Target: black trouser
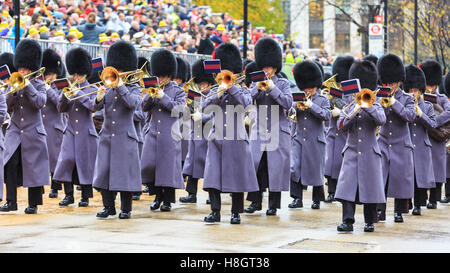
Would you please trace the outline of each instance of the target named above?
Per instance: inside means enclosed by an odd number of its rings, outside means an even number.
[[[337,185],[337,179],[334,179],[330,177],[327,177],[328,185],[328,190],[327,188],[328,194],[335,194],[336,189]]]
[[[4,168],[5,179],[6,191],[6,200],[10,202],[17,203],[17,187],[22,186],[23,184],[23,174],[21,154],[21,144],[10,158],[10,159]],[[42,194],[44,193],[44,189],[43,185],[38,187],[28,187],[28,202],[29,206],[34,207],[38,205],[42,205],[43,201]]]
[[[450,197],[450,178],[447,178],[447,181],[445,185],[445,195],[446,197]]]
[[[263,193],[267,187],[269,189],[269,177],[267,157],[267,152],[265,151],[262,155],[258,168],[257,175],[258,184],[260,190],[256,192],[249,192],[247,195],[247,200],[261,204],[263,199]],[[269,191],[269,209],[281,209],[281,192],[275,192]]]
[[[409,205],[410,199],[406,199],[394,198],[394,213],[400,214],[405,213],[409,213]],[[381,203],[377,204],[377,210],[380,211],[386,211],[386,203]],[[385,196],[387,199],[387,195],[389,184],[389,176],[388,174],[387,181],[385,188]]]
[[[417,207],[426,206],[427,196],[427,189],[422,188],[418,188],[416,179],[415,181],[414,188],[414,207]]]
[[[163,202],[170,203],[175,203],[175,188],[167,187],[157,187],[153,186],[153,189],[156,195],[156,198]]]
[[[76,165],[75,165],[73,169],[72,176],[72,180],[71,182],[67,182],[63,181],[62,182],[64,186],[64,191],[67,197],[68,196],[74,196],[74,185],[78,185],[82,184],[80,183]],[[93,192],[92,185],[81,185],[82,199],[86,199],[94,197],[93,196]]]
[[[290,185],[290,196],[293,198],[297,198],[301,200],[303,200],[303,186],[300,179],[298,183],[297,183],[291,180]],[[324,191],[324,187],[322,186],[313,186],[313,190],[312,199],[313,202],[318,202],[323,201],[325,200]]]
[[[117,192],[103,189],[101,191],[102,199],[104,207],[110,208],[114,208],[115,206],[115,199]],[[120,192],[121,204],[121,210],[124,212],[131,212],[132,210],[132,192],[128,192],[122,191]]]
[[[436,182],[436,187],[431,189],[430,190],[429,198],[429,202],[434,203],[436,203],[441,200],[442,192],[442,185],[443,183]],[[428,197],[426,193],[426,198]]]
[[[234,213],[243,213],[244,211],[244,193],[232,193],[232,201],[231,212]],[[215,189],[209,189],[208,192],[209,192],[209,196],[211,203],[211,210],[219,212],[221,209],[221,193],[219,190]]]
[[[198,182],[198,178],[193,178],[192,176],[188,175],[187,178],[186,190],[189,194],[193,194],[195,195],[197,194]]]
[[[355,221],[354,214],[355,216],[355,211],[356,203],[351,201],[341,200],[343,211],[343,222],[349,224],[353,224]],[[377,218],[376,212],[377,204],[371,204],[363,204],[364,210],[364,215],[365,223],[372,224],[377,221],[376,220],[376,216]]]
[[[59,191],[57,190],[62,190],[62,185],[59,181],[53,180],[53,175],[55,174],[51,173],[52,180],[51,183],[51,189],[54,190]]]

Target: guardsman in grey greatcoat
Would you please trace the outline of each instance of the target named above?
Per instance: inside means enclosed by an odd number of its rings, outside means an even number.
[[[426,206],[427,196],[427,189],[435,188],[435,182],[433,168],[431,143],[428,135],[427,130],[434,128],[436,124],[433,106],[431,102],[425,101],[422,96],[426,89],[425,75],[416,65],[409,65],[405,67],[406,77],[403,87],[406,92],[413,94],[415,98],[416,112],[417,116],[414,121],[415,122],[409,124],[412,142],[414,147],[414,173],[415,177],[414,192],[414,208],[412,212],[413,215],[421,215],[421,206]]]
[[[342,203],[343,215],[342,219],[343,223],[337,227],[338,231],[348,232],[353,231],[355,208],[355,204],[364,204],[364,208],[365,232],[374,232],[374,224],[377,220],[376,209],[377,203],[383,203],[386,201],[384,193],[383,173],[381,167],[381,154],[376,135],[377,127],[385,124],[386,118],[383,107],[380,104],[378,100],[370,107],[362,109],[358,103],[353,103],[342,111],[337,124],[339,130],[347,130],[348,133],[345,145],[343,149],[343,160],[336,191],[335,198]],[[349,79],[359,79],[362,89],[370,89],[373,93],[377,86],[377,70],[375,65],[369,61],[358,61],[354,62],[349,71]]]
[[[262,209],[263,192],[268,188],[269,190],[267,215],[276,215],[277,209],[281,209],[281,191],[289,191],[290,171],[290,156],[291,150],[290,123],[286,113],[292,105],[293,101],[289,81],[276,74],[280,72],[282,68],[282,50],[276,41],[271,38],[262,38],[257,43],[255,47],[255,61],[259,70],[263,70],[267,76],[272,76],[266,81],[267,85],[267,90],[259,89],[255,82],[250,91],[255,102],[257,110],[256,119],[252,124],[251,137],[250,141],[255,169],[257,173],[259,188],[258,192],[248,193],[247,200],[252,201],[251,205],[245,210],[248,214]]]
[[[387,197],[395,198],[394,217],[394,222],[403,222],[402,213],[408,213],[408,201],[414,196],[414,177],[413,146],[410,135],[409,124],[417,118],[414,101],[414,96],[403,91],[400,86],[405,80],[405,69],[402,60],[396,55],[389,53],[384,55],[379,59],[377,64],[379,79],[382,84],[390,87],[393,95],[389,98],[389,102],[386,106],[385,111],[387,122],[381,127],[378,138],[378,141],[382,155],[383,180],[385,184],[385,189]],[[386,203],[380,203],[377,208],[378,220],[383,222],[385,219]]]
[[[115,215],[115,199],[117,192],[120,192],[121,204],[121,212],[118,219],[127,219],[131,218],[133,192],[141,192],[142,186],[140,172],[140,162],[138,146],[139,139],[137,135],[133,120],[136,109],[142,104],[141,89],[138,83],[130,83],[126,81],[126,77],[120,77],[116,86],[112,88],[100,87],[95,99],[94,110],[104,109],[104,120],[99,142],[94,174],[93,186],[101,192],[104,209],[96,214],[98,218],[106,218],[110,215]],[[113,44],[108,50],[106,63],[107,67],[114,67],[119,74],[137,70],[137,55],[134,47],[130,42],[120,41]]]
[[[329,98],[320,95],[320,88],[322,84],[322,75],[320,69],[316,63],[309,61],[304,61],[294,66],[294,75],[297,85],[301,91],[305,91],[308,100],[299,108],[298,102],[294,105],[296,112],[297,123],[292,143],[291,164],[291,175],[290,192],[293,202],[289,204],[289,208],[299,208],[303,207],[303,185],[308,186],[313,186],[312,209],[320,209],[320,202],[325,200],[323,187],[324,181],[325,156],[326,150],[325,129],[324,122],[329,121],[331,117]]]
[[[446,167],[446,176],[445,193],[445,197],[442,198],[440,202],[443,203],[449,203],[450,201],[450,153],[448,148],[447,151],[447,155],[446,162],[447,160]],[[443,86],[444,86],[446,96],[449,97],[450,91],[450,73],[448,73],[445,77]],[[450,139],[446,140],[450,142]],[[440,195],[438,195],[439,199]]]
[[[70,101],[65,95],[61,93],[59,98],[58,107],[58,111],[62,113],[67,113],[68,119],[67,124],[64,130],[64,134],[61,149],[56,166],[54,176],[55,180],[63,182],[66,197],[58,204],[63,207],[74,203],[74,185],[81,185],[81,199],[78,205],[80,207],[87,207],[89,204],[89,198],[93,198],[92,181],[93,177],[95,160],[97,152],[98,136],[93,121],[92,113],[95,96],[94,94],[75,100]],[[89,75],[92,70],[91,61],[91,57],[87,51],[81,48],[75,48],[68,51],[66,55],[66,64],[68,72],[71,75],[72,81],[80,80],[80,84],[75,87],[79,87],[88,86],[88,81],[82,80],[85,75]],[[83,89],[78,92],[77,96],[95,91],[97,87],[89,87]]]
[[[43,53],[42,67],[45,67],[45,72],[44,74],[46,82],[47,101],[41,111],[43,121],[47,134],[47,145],[49,154],[50,170],[52,178],[50,198],[56,198],[58,194],[58,190],[61,189],[61,183],[53,179],[53,176],[61,147],[66,120],[65,119],[64,114],[58,112],[57,108],[59,97],[61,92],[53,83],[63,71],[63,67],[64,65],[61,58],[57,52],[51,49],[46,49]]]
[[[11,112],[11,122],[7,128],[5,137],[4,168],[4,172],[6,183],[6,203],[0,209],[0,211],[13,211],[17,210],[17,187],[22,186],[28,189],[28,206],[25,210],[25,214],[33,214],[37,213],[38,206],[43,204],[42,196],[43,192],[43,186],[48,185],[50,180],[49,158],[46,139],[46,132],[43,123],[41,110],[46,102],[47,98],[44,82],[35,75],[25,79],[25,86],[21,89],[6,95],[6,100],[8,108]],[[24,76],[40,69],[42,61],[42,51],[41,47],[35,40],[23,39],[17,45],[14,57],[14,65],[20,74]],[[5,90],[7,92],[11,91],[11,85]]]
[[[180,197],[179,201],[182,203],[197,203],[197,194],[198,180],[204,177],[205,163],[208,145],[208,142],[204,134],[203,136],[204,126],[212,117],[212,115],[201,114],[199,111],[195,111],[201,101],[195,101],[195,99],[189,107],[193,107],[194,111],[190,116],[191,122],[190,127],[190,135],[188,153],[183,168],[183,175],[187,176],[186,190],[189,194],[186,196]],[[204,59],[199,59],[192,65],[192,77],[194,78],[194,82],[197,86],[199,91],[204,91],[204,95],[208,95],[210,87],[216,83],[212,74],[205,73],[204,66]],[[196,135],[193,133],[195,132],[199,133]]]
[[[173,110],[179,114],[185,105],[185,92],[172,80],[175,76],[177,71],[177,62],[173,53],[165,49],[161,49],[153,52],[150,64],[152,75],[158,77],[160,87],[155,97],[147,95],[144,99],[143,106],[143,110],[151,115],[151,119],[148,126],[144,132],[145,136],[141,162],[142,170],[141,169],[142,183],[151,185],[149,195],[156,195],[154,201],[150,207],[152,211],[159,209],[166,212],[171,210],[171,203],[175,203],[175,189],[184,189],[184,184],[182,176],[181,155],[181,136],[179,120],[179,116],[172,116]]]
[[[418,65],[425,74],[426,82],[426,92],[438,95],[437,96],[437,102],[434,106],[436,122],[436,127],[438,128],[444,125],[450,121],[450,102],[447,97],[444,90],[438,90],[439,86],[442,81],[442,68],[438,61],[430,59],[423,62]],[[436,185],[430,191],[429,202],[426,207],[429,209],[437,209],[437,201],[441,199],[442,190],[442,184],[446,182],[446,162],[447,158],[446,151],[446,141],[439,141],[430,136],[430,141],[432,145],[432,149],[433,167]]]

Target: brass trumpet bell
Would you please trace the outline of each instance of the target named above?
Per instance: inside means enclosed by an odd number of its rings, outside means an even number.
[[[357,103],[360,107],[360,108],[365,109],[372,107],[376,100],[375,94],[372,90],[364,88],[360,92],[356,93],[354,101],[346,106],[342,111],[347,118],[350,118],[357,114],[357,111],[353,111],[351,114],[347,114],[346,112],[353,104]]]
[[[40,69],[25,75],[20,74],[22,73],[16,72],[12,73],[9,80],[9,84],[11,87],[10,91],[5,94],[6,95],[14,93],[22,89],[26,86],[25,84],[26,80],[30,81],[43,75],[45,71],[45,67],[40,68]]]
[[[267,80],[258,82],[257,87],[260,90],[266,91],[268,88],[268,80],[270,80],[272,78],[276,71],[274,68],[271,73],[267,76]]]

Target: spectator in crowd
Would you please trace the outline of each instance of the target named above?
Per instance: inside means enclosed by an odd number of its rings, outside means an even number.
[[[77,28],[83,35],[80,41],[83,43],[87,43],[96,44],[99,42],[98,35],[106,31],[106,27],[102,25],[98,25],[96,22],[96,15],[94,12],[90,12],[86,20],[86,23],[79,26]]]

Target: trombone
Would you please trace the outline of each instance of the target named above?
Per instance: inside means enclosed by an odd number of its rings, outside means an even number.
[[[375,92],[369,89],[365,88],[360,91],[360,92],[356,93],[354,101],[353,101],[349,104],[342,110],[344,115],[349,119],[356,115],[358,111],[353,111],[349,116],[346,112],[353,104],[357,103],[360,107],[360,108],[365,109],[372,107],[376,100]]]
[[[147,93],[151,98],[155,98],[158,92],[158,90],[162,88],[164,92],[165,87],[169,82],[170,84],[171,79],[169,77],[168,79],[164,81],[161,83],[159,83],[158,87],[154,87],[146,88],[141,89],[141,91]]]
[[[10,91],[4,94],[7,95],[12,94],[18,91],[23,89],[26,85],[26,80],[30,81],[42,76],[44,76],[43,75],[45,71],[45,67],[43,67],[33,72],[23,75],[21,73],[17,72],[12,73],[9,80],[9,84],[11,87]]]
[[[108,66],[101,72],[100,77],[101,81],[81,87],[73,89],[74,85],[72,87],[63,89],[63,92],[67,99],[71,101],[75,100],[97,93],[102,86],[104,86],[110,89],[115,88],[118,86],[120,79],[122,79],[124,84],[127,84],[140,82],[144,74],[144,72],[140,69],[135,70],[121,73],[118,72],[117,69],[111,66]],[[96,86],[97,90],[78,96],[75,95],[80,91],[87,88],[92,86]],[[83,81],[77,83],[79,84]]]

